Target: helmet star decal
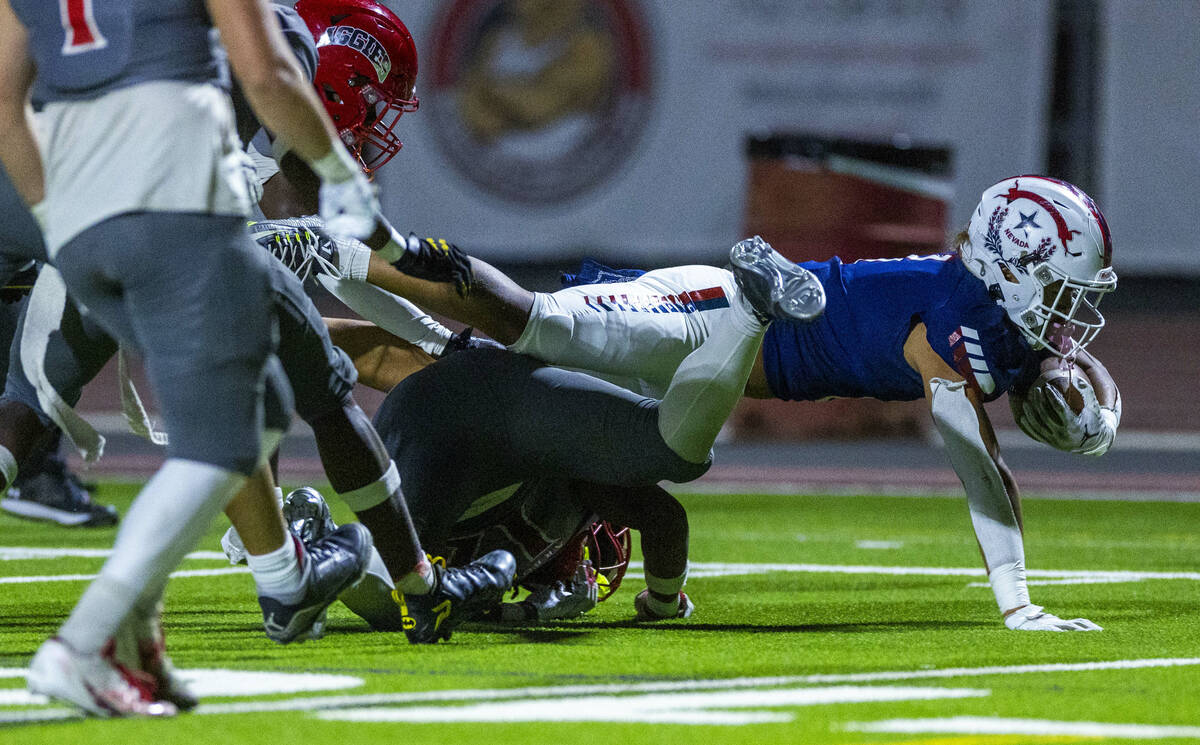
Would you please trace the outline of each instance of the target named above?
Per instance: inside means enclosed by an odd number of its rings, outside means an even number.
[[[1019,182],[1015,182],[1005,195],[1008,205],[1019,199],[1026,199],[1033,202],[1047,211],[1057,228],[1057,233],[1064,249],[1070,256],[1079,256],[1080,253],[1071,251],[1067,244],[1081,231],[1069,229],[1065,219],[1059,210],[1047,199],[1043,196],[1034,192],[1020,189]]]
[[[1040,225],[1037,224],[1035,220],[1038,214],[1036,210],[1029,215],[1027,215],[1018,211],[1020,218],[1020,222],[1014,227],[1017,229],[1040,228]]]

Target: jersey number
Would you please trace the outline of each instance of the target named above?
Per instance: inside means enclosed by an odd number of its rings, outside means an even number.
[[[107,47],[107,41],[97,26],[93,13],[93,0],[59,0],[61,21],[65,34],[62,55],[73,55]]]

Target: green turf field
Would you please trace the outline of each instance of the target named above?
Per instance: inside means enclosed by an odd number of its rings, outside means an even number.
[[[205,702],[196,712],[168,721],[20,721],[58,716],[64,709],[28,700],[20,670],[70,609],[86,583],[103,561],[80,550],[52,556],[21,554],[11,548],[105,549],[114,531],[63,530],[0,516],[0,743],[223,743],[304,744],[511,743],[922,743],[926,745],[1200,740],[1200,504],[1027,500],[1027,555],[1034,601],[1065,617],[1085,616],[1106,628],[1099,633],[1018,633],[1004,629],[984,579],[962,499],[683,495],[692,520],[692,577],[687,589],[698,605],[693,618],[651,626],[631,625],[632,599],[641,582],[636,566],[617,595],[580,621],[499,630],[468,626],[435,648],[411,648],[401,636],[374,633],[342,607],[332,609],[327,638],[287,648],[264,638],[250,578],[214,555],[222,524],[180,569],[222,572],[173,579],[168,592],[167,643],[176,663],[194,675]],[[126,507],[132,488],[105,483],[99,497]]]

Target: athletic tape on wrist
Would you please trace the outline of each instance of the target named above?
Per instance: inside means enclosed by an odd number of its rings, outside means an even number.
[[[1030,601],[1023,562],[1019,561],[1000,565],[989,571],[989,580],[1001,613],[1030,604]]]
[[[399,491],[401,483],[395,463],[389,460],[389,466],[386,472],[377,480],[363,487],[339,495],[348,507],[356,513],[361,512],[376,506],[388,500],[391,496]]]
[[[330,151],[325,155],[309,163],[314,173],[324,182],[335,184],[345,182],[354,178],[360,171],[357,164],[341,144],[333,141]]]
[[[407,238],[399,234],[394,227],[388,224],[389,238],[387,242],[378,252],[381,257],[389,263],[394,263],[402,258],[409,251],[409,242]]]

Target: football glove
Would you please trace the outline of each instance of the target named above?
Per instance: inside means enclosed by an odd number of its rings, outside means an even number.
[[[375,189],[346,150],[340,143],[334,142],[328,154],[308,164],[321,180],[319,192],[319,213],[330,233],[339,238],[363,239],[374,231],[380,208]]]
[[[417,278],[440,283],[453,283],[457,294],[464,299],[469,294],[473,281],[473,272],[470,258],[454,244],[443,239],[427,238],[419,239],[411,233],[407,240],[407,249],[391,264],[400,272]]]
[[[1103,628],[1087,619],[1080,618],[1065,620],[1044,611],[1043,607],[1035,605],[1025,605],[1004,618],[1005,624],[1009,629],[1027,631],[1099,631]]]
[[[1073,412],[1061,392],[1051,385],[1033,387],[1018,407],[1014,407],[1014,416],[1019,427],[1027,436],[1063,451],[1096,456],[1105,454],[1114,441],[1120,418],[1120,398],[1114,408],[1100,407],[1089,386],[1084,395],[1085,405],[1078,415]]]

